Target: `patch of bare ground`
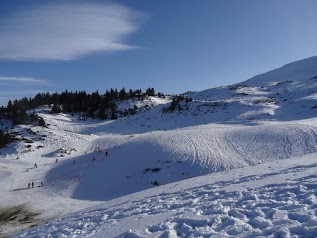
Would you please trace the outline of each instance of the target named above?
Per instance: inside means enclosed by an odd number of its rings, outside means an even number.
[[[0,207],[0,237],[8,237],[8,236],[21,231],[28,228],[33,227],[41,223],[40,219],[37,217],[41,214],[33,211],[30,211],[26,205],[17,205],[19,206],[5,207]]]

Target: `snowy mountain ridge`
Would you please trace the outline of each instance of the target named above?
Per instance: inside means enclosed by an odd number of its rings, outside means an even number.
[[[305,59],[294,62],[287,64],[282,67],[268,72],[263,74],[258,75],[250,79],[245,82],[246,85],[255,86],[268,86],[288,81],[298,82],[297,83],[312,79],[316,79],[317,73],[316,65],[317,57],[311,57],[306,59]]]
[[[316,164],[313,158],[317,151],[317,100],[317,57],[312,57],[254,77],[242,83],[183,95],[193,100],[181,100],[176,110],[171,112],[163,109],[169,107],[171,99],[150,97],[143,101],[128,101],[119,105],[119,111],[137,105],[138,109],[135,114],[112,121],[89,120],[83,121],[77,115],[59,114],[50,114],[48,108],[40,108],[36,111],[45,121],[47,127],[31,126],[19,126],[14,129],[21,141],[1,150],[0,164],[1,188],[4,194],[0,200],[1,208],[24,206],[26,210],[34,212],[33,218],[24,223],[14,217],[2,226],[2,234],[9,234],[33,224],[37,224],[78,211],[75,215],[68,216],[21,234],[17,237],[69,237],[82,236],[109,237],[205,237],[212,236],[239,237],[301,235],[305,230],[308,235],[316,234],[317,220],[314,207],[315,197]],[[37,186],[31,190],[26,188],[28,181],[34,181]],[[37,187],[43,180],[45,187]],[[279,201],[279,193],[285,196]],[[264,188],[268,184],[272,190]]]

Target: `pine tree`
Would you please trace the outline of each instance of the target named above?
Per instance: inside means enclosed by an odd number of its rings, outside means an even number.
[[[117,111],[117,106],[113,101],[110,106],[111,114],[111,118],[112,120],[116,120],[118,117],[116,113]]]
[[[149,88],[146,90],[146,94],[149,96],[155,96],[155,92],[154,88]]]
[[[129,97],[128,96],[126,92],[124,87],[120,90],[119,94],[118,98],[119,96],[119,100],[125,100]]]
[[[57,103],[55,103],[53,104],[52,113],[61,113],[62,111],[60,107]]]
[[[6,133],[4,133],[1,129],[0,132],[0,148],[3,148],[4,147],[11,142],[13,138],[12,138],[10,134]]]
[[[99,111],[98,109],[97,117],[100,119],[106,119],[107,115],[106,117],[105,108],[105,107],[103,103],[102,102],[99,106]]]

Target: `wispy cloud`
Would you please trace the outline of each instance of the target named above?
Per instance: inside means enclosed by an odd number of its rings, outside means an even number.
[[[30,77],[14,77],[0,76],[0,85],[3,84],[14,84],[18,83],[29,84],[51,84],[48,81],[34,78]]]
[[[16,77],[4,76],[0,76],[0,106],[7,105],[8,100],[12,100],[19,99],[25,97],[31,97],[35,96],[36,93],[41,92],[46,92],[51,90],[55,85],[46,80],[39,79],[32,77]]]
[[[135,47],[124,43],[125,37],[138,30],[139,24],[140,14],[124,6],[118,4],[80,3],[72,2],[74,3],[57,3],[42,5],[36,5],[22,11],[15,12],[9,18],[0,20],[0,60],[71,60],[90,53],[108,51],[120,51],[130,49]]]
[[[29,98],[30,97],[34,97],[37,93],[42,92],[49,92],[47,89],[43,88],[34,89],[30,88],[19,88],[11,89],[13,90],[7,89],[5,90],[1,88],[0,91],[0,107],[3,106],[7,106],[9,100],[13,101],[17,99],[17,100],[21,99],[25,97]]]

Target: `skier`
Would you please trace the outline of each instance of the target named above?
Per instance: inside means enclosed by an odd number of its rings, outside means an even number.
[[[37,168],[37,164],[35,162],[34,167],[35,168]]]
[[[34,182],[32,180],[32,188],[34,188]]]
[[[39,186],[43,187],[44,185],[43,181],[41,181],[41,185]]]
[[[107,150],[105,154],[106,154],[107,157],[108,155],[108,151]]]
[[[31,183],[29,181],[28,186],[28,190],[31,186]]]
[[[58,163],[58,158],[56,158],[55,163]]]

